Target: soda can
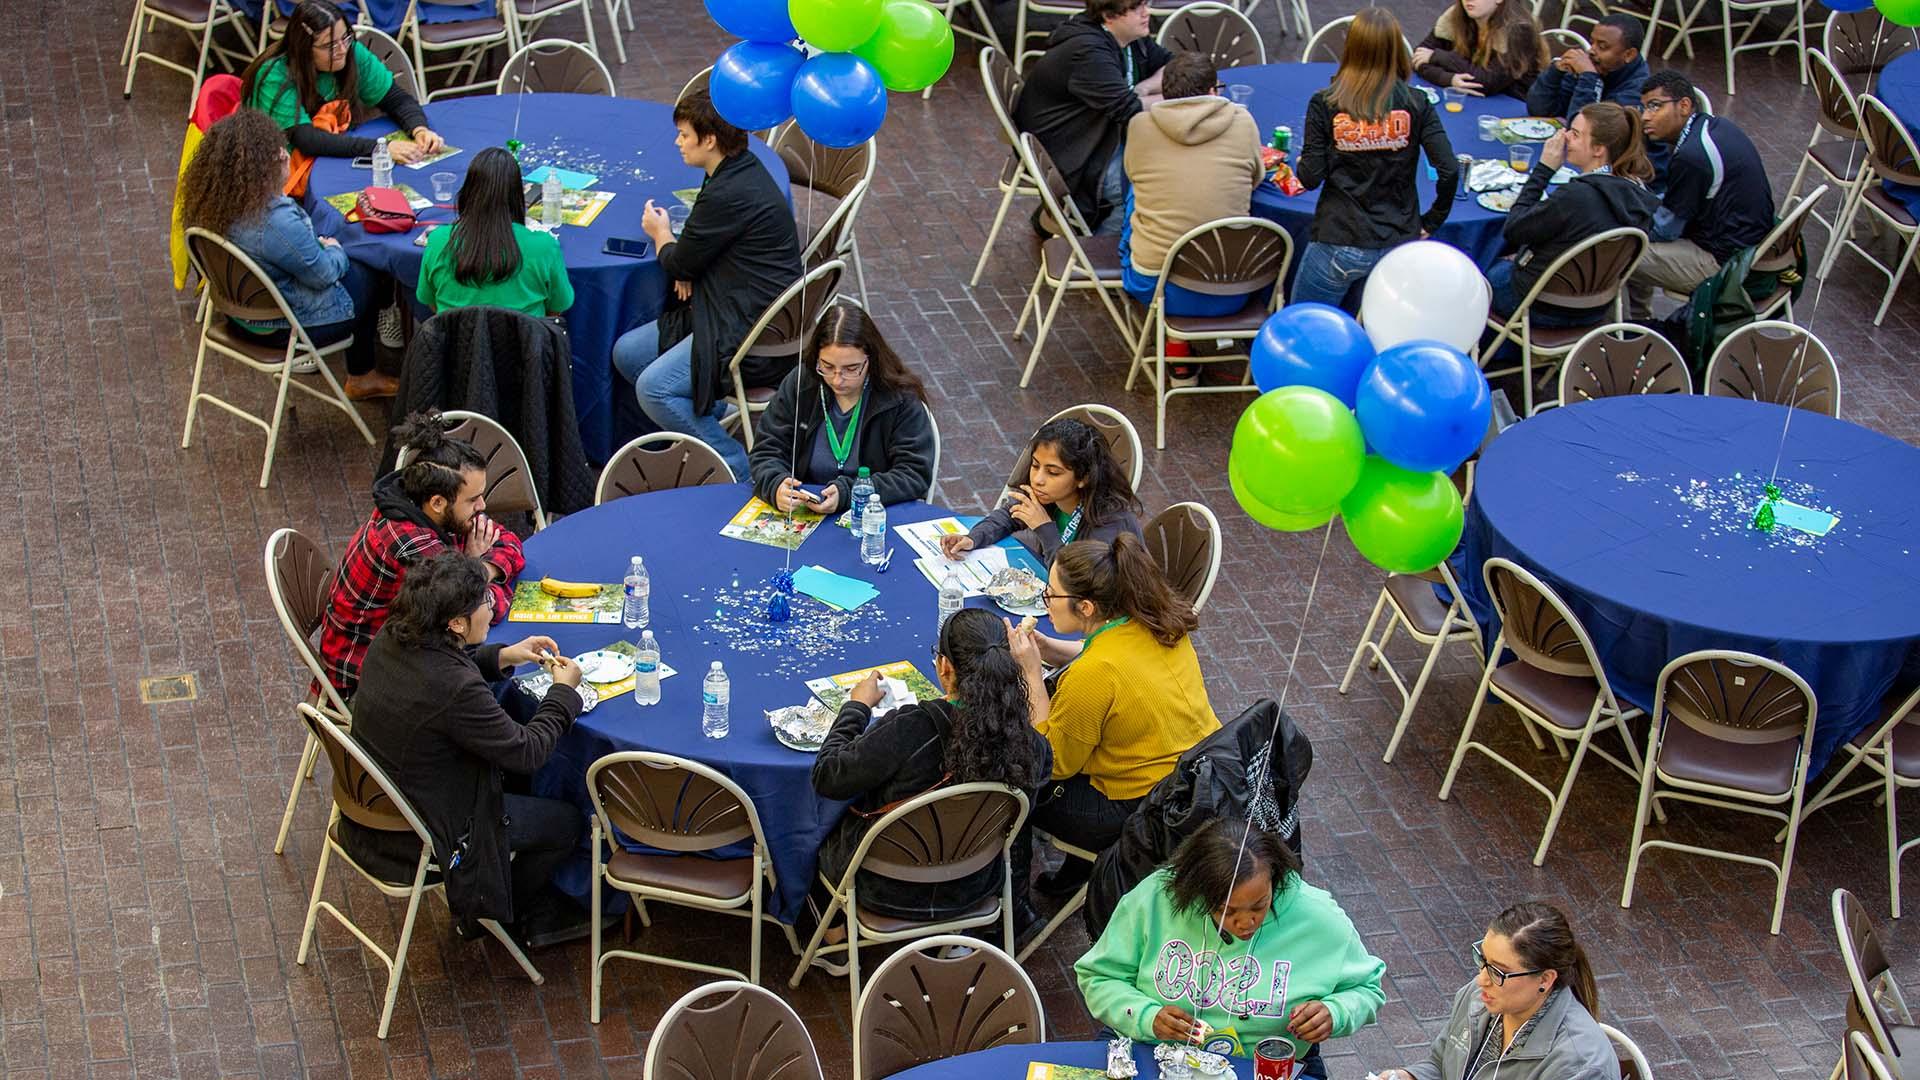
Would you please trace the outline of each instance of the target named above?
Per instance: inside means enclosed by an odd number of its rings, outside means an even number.
[[[1293,1044],[1289,1039],[1272,1037],[1260,1041],[1254,1050],[1254,1074],[1257,1080],[1291,1080],[1294,1071],[1295,1059]]]
[[[1292,132],[1289,126],[1282,125],[1275,129],[1276,148],[1284,152],[1290,151]]]
[[[1473,167],[1474,159],[1470,154],[1457,154],[1456,158],[1459,174],[1455,198],[1463,200],[1467,197],[1468,189],[1467,179]]]

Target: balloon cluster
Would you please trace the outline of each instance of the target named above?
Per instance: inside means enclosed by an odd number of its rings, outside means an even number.
[[[745,130],[768,129],[793,117],[814,141],[833,148],[851,148],[871,139],[885,120],[887,91],[917,91],[933,84],[946,72],[954,53],[954,35],[944,15],[925,0],[705,0],[708,12],[723,29],[746,40],[727,49],[715,62],[709,88],[715,108],[726,121]]]
[[[1868,6],[1876,7],[1887,20],[1901,26],[1910,27],[1920,26],[1920,0],[1871,0],[1870,6],[1867,2],[1848,3],[1848,0],[1829,0],[1828,6],[1837,11],[1849,11],[1862,10]]]
[[[1463,529],[1463,501],[1448,475],[1479,447],[1491,416],[1491,391],[1482,372],[1466,354],[1486,320],[1490,289],[1468,256],[1445,244],[1423,241],[1398,247],[1375,266],[1363,293],[1362,326],[1341,309],[1318,303],[1293,303],[1267,319],[1251,349],[1252,376],[1262,393],[1244,412],[1234,431],[1228,476],[1236,500],[1255,521],[1281,531],[1317,528],[1338,514],[1359,553],[1391,572],[1414,573],[1430,569],[1451,554]]]

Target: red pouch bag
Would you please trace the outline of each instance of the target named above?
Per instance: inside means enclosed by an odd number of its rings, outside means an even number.
[[[368,186],[359,193],[353,212],[347,216],[347,220],[361,224],[369,233],[401,233],[409,231],[416,226],[416,214],[405,196],[396,188]]]

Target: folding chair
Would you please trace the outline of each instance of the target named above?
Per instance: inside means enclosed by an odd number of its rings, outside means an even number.
[[[989,45],[979,53],[979,66],[987,100],[996,123],[996,133],[1008,150],[1008,156],[996,181],[1002,197],[968,285],[977,286],[987,260],[1016,195],[1038,197],[1038,181],[1029,174],[1019,148],[1019,133],[1010,119],[1023,86],[1019,73],[998,48]]]
[[[877,148],[873,138],[853,148],[837,149],[818,144],[794,121],[780,127],[768,142],[787,167],[791,184],[809,192],[809,206],[822,195],[836,200],[834,208],[811,237],[803,236],[812,258],[803,258],[803,266],[828,258],[844,258],[854,270],[863,308],[869,303],[854,226],[877,167]]]
[[[1863,185],[1837,223],[1821,274],[1829,275],[1843,250],[1852,250],[1889,278],[1889,284],[1873,322],[1877,327],[1881,323],[1920,244],[1920,220],[1878,180],[1907,185],[1920,185],[1920,151],[1905,124],[1878,98],[1868,93],[1857,98],[1867,152],[1867,173],[1860,178]],[[1863,207],[1870,211],[1874,220],[1899,238],[1902,254],[1895,267],[1890,268],[1852,239],[1854,221]]]
[[[1013,333],[1016,339],[1022,338],[1029,315],[1035,317],[1035,336],[1019,386],[1027,387],[1063,298],[1069,290],[1092,291],[1097,296],[1130,350],[1137,340],[1128,308],[1115,297],[1124,297],[1118,235],[1094,236],[1073,200],[1066,181],[1032,133],[1020,133],[1017,144],[1028,175],[1041,179],[1037,191],[1042,203],[1042,213],[1052,235],[1041,244],[1041,260]],[[1042,304],[1042,289],[1052,288],[1052,301]]]
[[[1159,44],[1175,52],[1193,52],[1208,57],[1219,71],[1239,67],[1266,64],[1266,51],[1259,32],[1250,19],[1232,4],[1209,0],[1200,0],[1180,7],[1167,17],[1156,38]]]
[[[853,1076],[859,1080],[881,1080],[919,1065],[1002,1046],[1044,1043],[1045,1035],[1044,1007],[1029,976],[1012,956],[984,940],[960,935],[943,935],[917,940],[888,957],[873,973],[853,1015]]]
[[[1217,580],[1222,560],[1222,537],[1218,519],[1203,503],[1188,501],[1172,505],[1153,517],[1142,529],[1146,546],[1175,592],[1181,596],[1197,611],[1203,608]]]
[[[1650,1064],[1644,1053],[1633,1040],[1618,1028],[1603,1023],[1598,1026],[1613,1044],[1620,1063],[1622,1080],[1654,1080]]]
[[[1557,401],[1537,404],[1535,411],[1608,397],[1641,394],[1692,394],[1691,375],[1678,350],[1663,336],[1638,324],[1618,322],[1592,328],[1574,345],[1562,363]]]
[[[1920,1034],[1872,921],[1861,902],[1846,888],[1835,888],[1831,897],[1831,910],[1839,949],[1849,986],[1845,1023],[1851,1039],[1831,1075],[1859,1076],[1852,1065],[1860,1050],[1909,1060],[1920,1051]]]
[[[1847,216],[1870,174],[1862,131],[1863,124],[1858,103],[1835,64],[1822,49],[1809,50],[1810,78],[1820,107],[1806,147],[1782,203],[1791,206],[1810,167],[1829,184],[1839,189],[1842,204],[1834,221],[1814,216],[1829,232],[1829,247],[1838,247],[1837,223]]]
[[[440,413],[439,417],[448,436],[469,442],[487,461],[484,495],[488,510],[495,514],[527,513],[532,518],[536,532],[549,524],[531,479],[531,469],[524,451],[512,434],[496,421],[482,414],[464,410],[449,410]],[[404,469],[411,460],[412,452],[403,446],[396,456],[395,469]]]
[[[1735,397],[1805,409],[1829,416],[1838,416],[1841,392],[1840,379],[1833,355],[1819,339],[1797,324],[1776,320],[1765,320],[1740,326],[1715,349],[1703,379],[1702,393],[1708,396]]]
[[[1130,489],[1138,490],[1144,466],[1143,445],[1137,431],[1126,416],[1112,407],[1095,403],[1087,403],[1064,408],[1055,413],[1043,424],[1063,419],[1073,419],[1087,424],[1101,434],[1119,467],[1128,472]],[[1031,464],[1031,437],[1013,466],[1006,484],[996,500],[996,505],[1011,497],[1014,488],[1028,483]]]
[[[749,357],[798,363],[807,339],[828,305],[832,303],[846,265],[841,259],[831,259],[809,268],[803,276],[774,299],[755,322],[729,361],[728,370],[737,411],[730,421],[738,424],[747,451],[753,448],[752,416],[765,411],[778,389],[774,386],[746,386],[742,366]]]
[[[549,46],[559,39],[551,38],[541,39],[536,36],[542,25],[555,16],[568,11],[578,11],[583,21],[587,53],[605,75],[605,66],[599,59],[592,9],[593,0],[502,0],[501,8],[510,24],[515,42]],[[615,97],[610,74],[606,78],[607,89],[603,92]],[[575,91],[558,89],[551,92],[577,92],[600,93],[600,90]],[[617,22],[614,27],[616,40],[620,37]],[[577,72],[574,77],[585,77]],[[530,92],[542,92],[536,88]]]
[[[1913,29],[1890,24],[1876,8],[1870,6],[1858,11],[1833,11],[1829,13],[1824,28],[1821,48],[1842,76],[1876,75],[1894,58],[1916,48],[1916,36]]]
[[[1920,702],[1920,687],[1909,693],[1891,692],[1883,699],[1878,720],[1837,749],[1846,758],[1843,764],[1807,804],[1804,814],[1808,816],[1833,803],[1878,788],[1885,810],[1892,918],[1901,917],[1900,861],[1920,839],[1900,843],[1896,809],[1899,790],[1920,785]],[[1839,791],[1848,777],[1862,765],[1879,777]]]
[[[392,72],[397,86],[419,101],[424,89],[422,81],[406,49],[391,36],[378,28],[364,22],[354,28],[355,35],[358,41],[365,46]]]
[[[956,36],[965,36],[997,50],[1004,51],[1005,47],[1000,40],[992,22],[988,5],[982,0],[927,0],[935,9],[939,10]],[[955,9],[963,7],[969,9],[980,29],[976,30],[955,22],[953,16]],[[929,100],[934,86],[930,85],[922,92],[923,100]]]
[[[425,0],[409,0],[399,36],[410,43],[415,71],[420,81],[423,104],[442,96],[487,89],[491,83],[478,77],[485,53],[500,46],[511,53],[519,46],[513,21],[500,13],[498,3],[516,0],[495,0],[495,14],[477,18],[463,18]],[[434,72],[445,72],[451,81],[438,89],[428,91],[427,84]],[[430,65],[425,61],[428,52],[458,54],[452,60]]]
[[[727,464],[717,451],[695,436],[674,432],[658,432],[636,438],[616,451],[603,470],[596,485],[595,506],[623,497],[656,491],[715,484],[731,484],[736,480]]]
[[[1795,289],[1801,286],[1800,265],[1805,253],[1803,238],[1804,223],[1813,213],[1813,208],[1827,193],[1828,187],[1823,184],[1797,201],[1790,198],[1783,204],[1785,211],[1774,227],[1755,248],[1755,254],[1749,265],[1749,276],[1770,273],[1775,275],[1776,283],[1771,294],[1755,301],[1756,320],[1768,320],[1784,315],[1788,322],[1793,319],[1792,304]]]
[[[650,1037],[645,1056],[643,1076],[650,1080],[824,1080],[818,1056],[806,1026],[790,1005],[760,986],[735,980],[723,980],[695,988],[669,1007]],[[722,1001],[702,1007],[700,1003],[717,995],[726,995]],[[743,1057],[742,1048],[752,1048],[752,1053]]]
[[[1382,760],[1391,763],[1444,647],[1452,642],[1468,642],[1477,657],[1482,653],[1480,631],[1446,561],[1420,574],[1390,574],[1385,581],[1337,691],[1346,695],[1363,655],[1370,655],[1369,670],[1383,670],[1404,702]],[[1398,629],[1403,627],[1415,642],[1427,646],[1425,658],[1410,691],[1384,651]],[[1445,588],[1449,600],[1443,606],[1435,591],[1435,585]],[[1389,616],[1377,639],[1373,632],[1383,613]]]
[[[270,598],[286,637],[314,681],[306,701],[342,727],[351,727],[350,711],[315,654],[311,639],[322,623],[335,572],[333,559],[313,541],[293,528],[281,528],[271,535],[265,547],[265,575]],[[276,855],[282,854],[303,783],[312,776],[320,747],[319,741],[310,730],[305,738],[301,757],[287,800],[273,850]]]
[[[1552,371],[1550,365],[1566,355],[1587,332],[1588,327],[1564,328],[1535,326],[1531,313],[1536,302],[1561,308],[1594,312],[1603,321],[1610,306],[1613,322],[1626,320],[1625,285],[1648,248],[1647,234],[1629,226],[1599,232],[1568,249],[1548,264],[1512,313],[1489,313],[1486,327],[1495,333],[1474,355],[1484,370],[1494,363],[1502,346],[1511,340],[1521,349],[1521,364],[1485,371],[1490,378],[1519,372],[1523,382],[1523,414],[1534,413],[1536,355],[1543,361],[1542,380]]]
[[[563,39],[541,39],[525,44],[506,61],[495,87],[495,93],[501,95],[524,93],[564,93],[617,96],[612,76],[591,47]],[[569,0],[570,3],[585,3],[589,0]]]
[[[232,26],[245,44],[251,45],[251,39],[242,14],[227,0],[136,0],[123,48],[122,63],[128,68],[122,97],[130,99],[136,70],[141,59],[183,74],[192,80],[187,113],[191,118],[210,53],[230,70],[243,65],[252,58],[250,53],[236,52],[213,42],[214,33],[220,25]],[[143,37],[159,22],[180,29],[198,37],[198,57],[194,67],[189,67],[167,56],[142,49]]]

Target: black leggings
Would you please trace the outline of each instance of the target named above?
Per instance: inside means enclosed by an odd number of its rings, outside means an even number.
[[[554,873],[574,852],[586,828],[584,816],[572,804],[559,800],[508,794],[504,798],[507,845],[513,856],[511,870],[513,906],[516,921],[525,920],[547,890]]]
[[[1094,788],[1086,776],[1078,775],[1064,780],[1049,781],[1042,789],[1028,820],[1028,826],[1016,840],[1012,853],[1013,870],[1017,893],[1024,889],[1030,872],[1032,855],[1031,831],[1037,829],[1076,847],[1097,853],[1113,845],[1118,839],[1125,823],[1142,799],[1111,800]]]

